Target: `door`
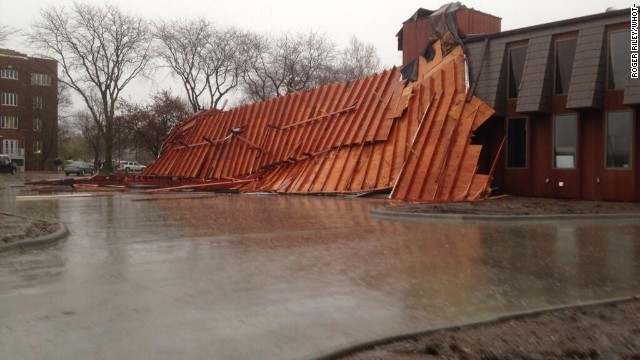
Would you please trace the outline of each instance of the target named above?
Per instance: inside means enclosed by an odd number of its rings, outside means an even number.
[[[3,149],[2,153],[11,156],[11,157],[20,155],[19,154],[18,145],[18,140],[3,140]]]

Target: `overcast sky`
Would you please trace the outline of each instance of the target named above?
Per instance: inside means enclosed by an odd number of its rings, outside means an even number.
[[[225,0],[111,0],[110,2],[124,9],[138,14],[150,20],[161,18],[168,19],[204,16],[219,24],[235,26],[260,32],[277,34],[284,31],[296,32],[313,30],[326,34],[342,48],[352,35],[363,41],[375,45],[385,68],[400,64],[401,58],[395,35],[405,21],[420,7],[434,10],[446,2],[411,0],[319,0],[314,1],[298,0]],[[623,0],[585,0],[581,1],[541,0],[471,0],[460,2],[468,7],[502,18],[502,30],[507,30],[602,12],[609,7],[620,9],[631,7],[632,2]],[[70,4],[73,0],[0,0],[0,23],[26,30],[31,22],[38,18],[41,8],[56,4]],[[17,38],[4,45],[20,52],[31,53]],[[104,4],[104,0],[84,0],[85,3]]]

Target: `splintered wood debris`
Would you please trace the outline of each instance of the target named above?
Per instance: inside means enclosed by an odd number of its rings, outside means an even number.
[[[136,177],[125,177],[127,186],[158,186],[160,191],[193,189],[306,194],[354,194],[390,192],[393,199],[431,202],[471,200],[488,196],[490,176],[476,173],[481,146],[471,144],[471,133],[493,114],[493,110],[476,97],[470,95],[468,101],[465,56],[459,45],[443,57],[439,41],[433,47],[437,55],[429,61],[419,58],[416,81],[401,80],[400,70],[395,68],[353,82],[328,85],[309,91],[290,94],[263,102],[246,105],[227,111],[212,110],[199,113],[181,122],[166,137],[160,157]],[[94,177],[86,182],[101,183],[100,177]]]

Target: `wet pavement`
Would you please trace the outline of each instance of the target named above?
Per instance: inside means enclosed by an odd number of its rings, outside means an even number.
[[[20,187],[22,176],[0,178],[0,211],[64,222],[71,232],[66,241],[52,247],[0,254],[0,357],[11,359],[298,359],[320,355],[350,344],[406,332],[489,318],[500,314],[562,304],[638,294],[640,287],[640,224],[637,220],[575,221],[508,223],[405,222],[373,219],[368,210],[388,203],[382,200],[287,196],[118,193],[92,197],[30,200],[18,200],[15,195],[29,195]]]

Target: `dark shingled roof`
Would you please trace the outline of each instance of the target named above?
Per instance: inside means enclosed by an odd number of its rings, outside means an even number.
[[[505,31],[489,34],[471,35],[464,38],[464,42],[470,42],[483,40],[485,38],[491,38],[504,37],[517,34],[530,32],[573,24],[585,22],[604,18],[620,16],[621,15],[626,15],[630,13],[630,8],[608,11],[584,16],[546,23]]]

